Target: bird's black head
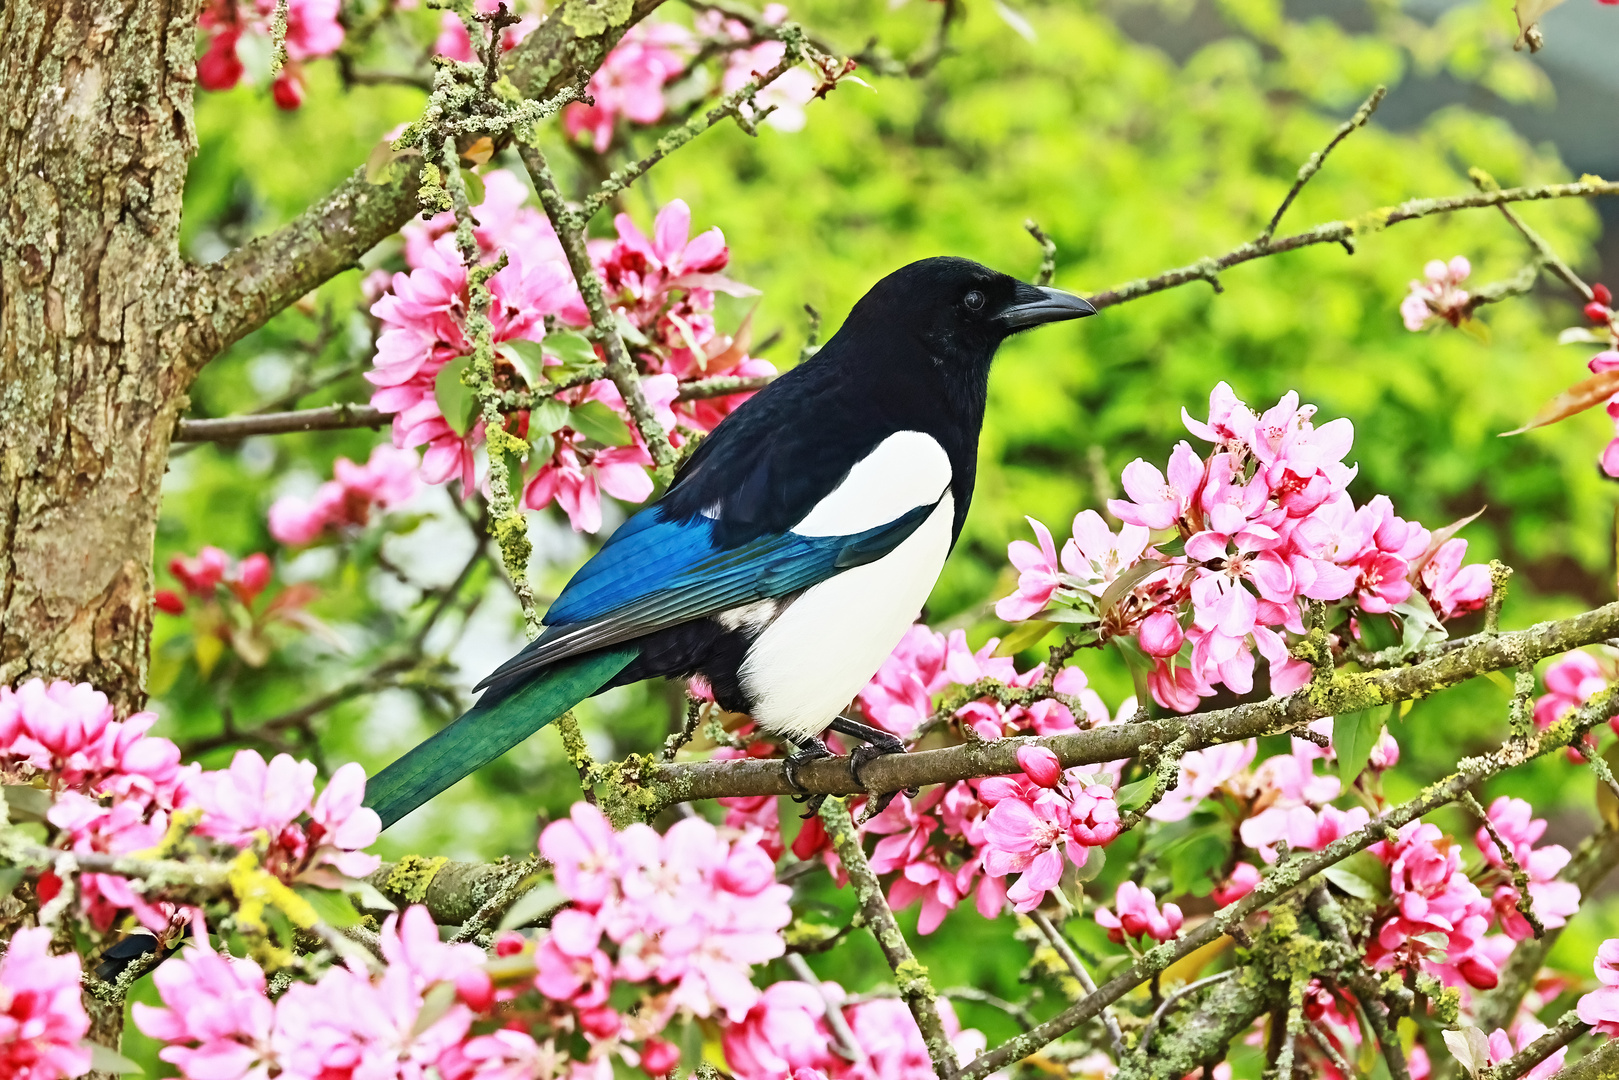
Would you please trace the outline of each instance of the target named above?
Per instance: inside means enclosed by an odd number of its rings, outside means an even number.
[[[1001,342],[1010,335],[1048,322],[1067,320],[1093,314],[1095,309],[1081,297],[1054,289],[1031,285],[965,258],[945,256],[915,261],[880,280],[853,308],[845,327],[889,337],[897,333],[915,337],[935,364],[986,367]]]

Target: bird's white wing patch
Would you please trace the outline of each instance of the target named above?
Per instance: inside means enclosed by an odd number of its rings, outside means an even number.
[[[755,703],[751,715],[768,729],[799,739],[821,732],[866,684],[915,620],[938,577],[951,546],[954,505],[948,492],[917,530],[882,559],[847,570],[806,590],[779,613],[750,647],[739,673],[744,687]]]
[[[914,507],[932,505],[951,484],[952,472],[948,454],[933,436],[911,429],[889,435],[868,455],[857,463],[843,481],[805,516],[791,531],[804,536],[848,536],[890,523]]]

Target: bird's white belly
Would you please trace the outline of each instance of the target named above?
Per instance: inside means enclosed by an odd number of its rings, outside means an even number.
[[[938,577],[950,549],[954,511],[952,496],[947,492],[923,523],[889,554],[870,563],[847,570],[805,591],[771,622],[750,649],[739,673],[743,689],[755,703],[751,715],[766,728],[795,738],[816,735],[855,697],[913,624]]]

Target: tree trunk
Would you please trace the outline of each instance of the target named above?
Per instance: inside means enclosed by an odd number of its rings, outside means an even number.
[[[179,284],[186,271],[177,246],[183,184],[195,141],[192,119],[196,0],[7,0],[0,8],[0,86],[6,87],[0,143],[0,191],[6,211],[0,245],[0,685],[40,676],[90,682],[107,693],[121,715],[142,707],[150,626],[151,556],[168,443],[188,377],[176,336]]]

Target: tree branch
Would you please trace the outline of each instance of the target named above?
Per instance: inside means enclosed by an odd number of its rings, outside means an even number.
[[[1051,748],[1064,768],[1130,758],[1149,748],[1163,748],[1184,735],[1190,750],[1292,730],[1320,718],[1376,705],[1420,698],[1482,674],[1524,664],[1619,635],[1619,602],[1566,619],[1539,624],[1526,630],[1473,637],[1457,648],[1409,667],[1366,672],[1337,671],[1288,696],[1202,713],[1100,727],[1056,736],[1010,738],[881,757],[866,764],[861,774],[872,791],[893,791],[978,777],[1018,774],[1017,751],[1026,744]],[[640,789],[658,806],[719,797],[793,793],[780,759],[754,759],[666,764],[635,757],[607,768],[608,783]],[[809,762],[798,770],[804,791],[837,795],[862,794],[868,789],[854,782],[846,757]]]
[[[377,429],[389,423],[392,415],[367,405],[348,403],[296,411],[254,414],[208,419],[180,419],[172,441],[177,443],[230,442],[254,436],[359,428]],[[719,376],[681,384],[675,401],[703,400],[761,389],[775,379],[775,375],[757,376]],[[520,394],[506,403],[508,408],[523,408],[532,395]],[[547,396],[569,386],[559,384],[555,387],[546,386]],[[602,372],[594,371],[591,379],[601,377]]]
[[[225,347],[266,323],[271,317],[337,274],[357,266],[362,255],[400,228],[416,211],[417,168],[396,166],[392,176],[369,179],[363,164],[330,194],[275,231],[239,247],[214,264],[193,268],[188,285],[195,297],[193,310],[200,325],[184,360],[193,371]],[[505,58],[506,75],[527,98],[546,99],[566,86],[583,84],[622,35],[664,1],[633,0],[622,8],[606,0],[565,0]]]
[[[1205,258],[1193,264],[1119,285],[1087,298],[1099,310],[1195,281],[1207,281],[1219,291],[1218,274],[1230,267],[1272,255],[1319,244],[1352,242],[1357,236],[1372,234],[1392,225],[1444,213],[1483,207],[1498,207],[1509,203],[1619,194],[1619,181],[1608,181],[1589,176],[1576,183],[1529,186],[1437,198],[1416,198],[1397,205],[1380,208],[1351,220],[1329,222],[1279,240],[1251,241],[1219,256]]]
[[[956,1058],[938,1011],[938,1003],[926,968],[916,960],[887,903],[879,880],[869,866],[846,804],[842,799],[828,798],[820,805],[819,816],[855,890],[861,912],[894,975],[896,983],[920,1030],[938,1080],[956,1080]]]

